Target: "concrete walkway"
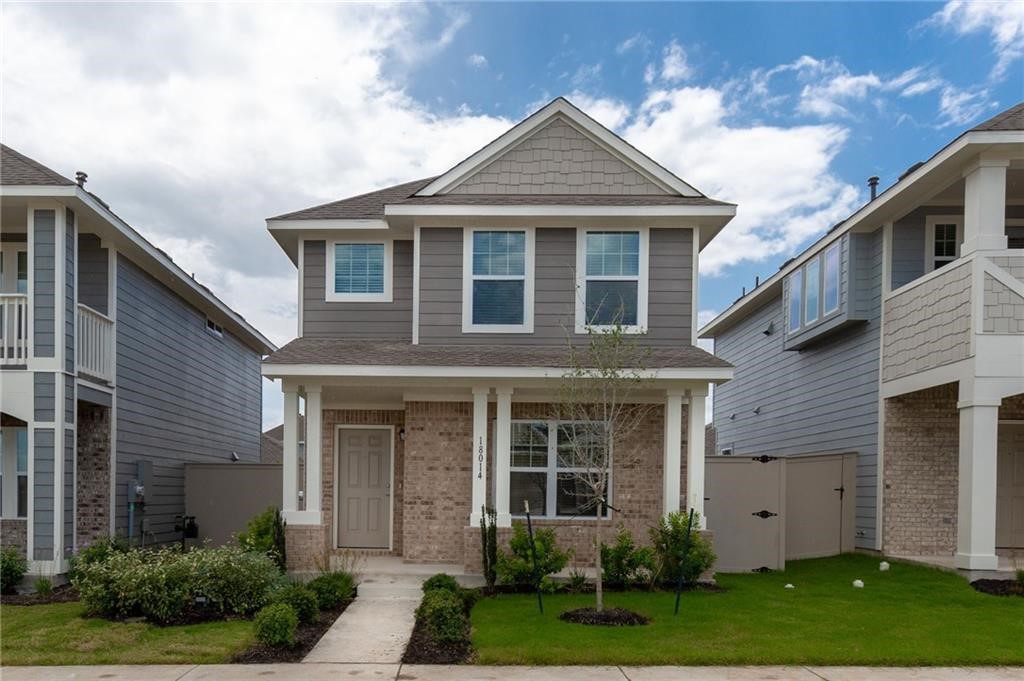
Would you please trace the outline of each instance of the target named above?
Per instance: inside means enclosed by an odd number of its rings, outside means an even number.
[[[838,667],[527,667],[435,666],[389,664],[323,664],[115,666],[61,667],[0,667],[0,677],[5,681],[235,681],[271,679],[311,681],[329,681],[374,679],[386,681],[759,681],[1024,681],[1024,668],[884,668]]]

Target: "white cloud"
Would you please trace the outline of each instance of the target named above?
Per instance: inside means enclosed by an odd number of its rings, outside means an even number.
[[[579,88],[599,81],[602,73],[602,63],[598,62],[593,64],[580,64],[571,78],[571,82],[574,87]]]
[[[645,50],[649,48],[651,40],[643,32],[638,32],[624,40],[616,46],[616,54],[623,55],[635,49],[640,49]]]
[[[950,0],[937,12],[930,17],[926,23],[951,30],[960,35],[986,32],[990,34],[993,50],[997,57],[997,62],[991,74],[994,79],[1001,79],[1013,63],[1024,56],[1024,3],[1019,0],[992,0],[980,1]]]
[[[922,95],[942,87],[945,81],[939,78],[931,78],[913,83],[904,88],[900,93],[900,97],[910,97]]]
[[[605,97],[595,97],[577,90],[568,95],[568,99],[575,105],[603,125],[612,130],[618,130],[626,121],[630,114],[630,107],[623,101]],[[541,105],[548,103],[544,101]]]
[[[467,63],[471,66],[475,68],[485,68],[488,66],[488,62],[487,57],[479,53],[475,53],[470,55],[467,59]]]
[[[990,107],[988,90],[984,89],[975,91],[961,90],[951,85],[947,85],[942,88],[940,96],[939,109],[942,120],[941,128],[951,125],[964,125],[977,119]]]
[[[669,83],[674,83],[689,80],[693,74],[693,70],[688,61],[686,52],[683,48],[677,41],[673,40],[664,50],[661,71],[661,79]]]

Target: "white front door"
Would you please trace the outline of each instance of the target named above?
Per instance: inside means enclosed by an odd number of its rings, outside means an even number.
[[[996,548],[1024,548],[1024,425],[1001,423],[999,427],[997,459],[997,493]]]
[[[337,520],[339,548],[389,548],[390,538],[391,504],[392,429],[388,428],[342,428],[337,429],[338,513]]]

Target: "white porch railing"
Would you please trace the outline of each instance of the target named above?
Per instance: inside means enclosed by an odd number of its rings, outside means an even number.
[[[5,293],[0,295],[0,364],[7,365],[23,365],[28,363],[28,296],[24,294],[16,294]]]
[[[87,374],[108,381],[113,381],[114,343],[114,321],[101,313],[84,304],[77,304],[77,364],[79,373]]]

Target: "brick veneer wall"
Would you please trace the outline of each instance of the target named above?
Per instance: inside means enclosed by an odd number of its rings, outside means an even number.
[[[76,500],[77,544],[79,550],[109,535],[110,491],[110,457],[111,425],[109,408],[79,403],[77,413],[78,431],[77,435],[76,474],[77,479]]]
[[[27,520],[23,518],[17,519],[0,519],[0,548],[7,549],[5,548],[14,547],[20,556],[25,557],[27,549]]]

